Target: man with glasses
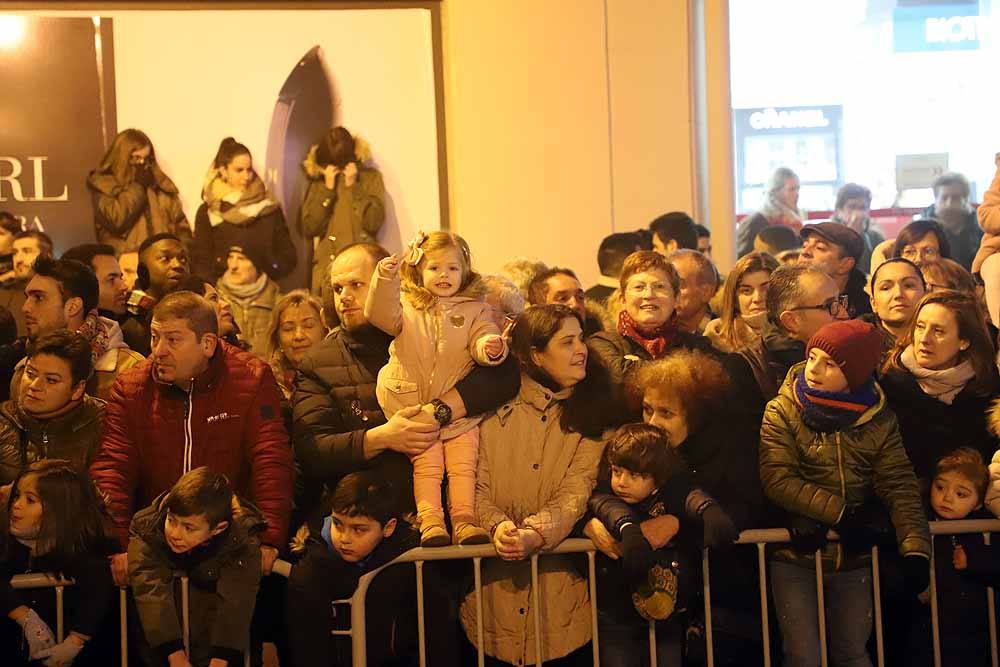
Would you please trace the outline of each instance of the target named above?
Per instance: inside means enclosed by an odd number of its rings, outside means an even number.
[[[848,317],[857,317],[871,312],[870,298],[865,291],[867,276],[857,268],[857,264],[865,249],[864,240],[856,231],[836,222],[823,222],[804,226],[800,234],[803,240],[803,247],[798,263],[810,265],[824,272],[835,282],[840,294],[846,296],[848,307]]]
[[[745,361],[757,382],[763,404],[775,397],[791,366],[805,360],[805,344],[820,327],[836,319],[848,319],[848,301],[832,278],[817,267],[802,263],[795,265],[781,266],[771,274],[766,301],[768,317],[759,340],[738,353]]]

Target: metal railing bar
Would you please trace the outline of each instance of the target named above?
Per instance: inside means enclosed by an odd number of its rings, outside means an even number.
[[[827,667],[828,663],[827,650],[826,625],[825,612],[825,593],[821,550],[817,550],[814,555],[817,599],[817,612],[820,648],[820,661],[821,667]]]
[[[532,607],[531,611],[533,615],[535,635],[535,656],[536,660],[535,664],[539,667],[544,664],[543,658],[542,645],[540,612],[541,608],[540,597],[541,599],[538,570],[538,561],[539,555],[536,553],[531,556],[530,562],[531,570],[532,596]]]
[[[711,596],[709,554],[709,550],[705,547],[702,551],[702,563],[703,585],[705,637],[707,667],[714,667],[714,645],[712,619]]]
[[[425,615],[423,580],[423,561],[417,561],[415,566],[416,576],[416,587],[418,614],[418,639],[419,661],[420,667],[426,667]]]
[[[884,667],[884,642],[882,622],[882,612],[880,582],[880,572],[879,551],[877,546],[871,547],[872,561],[873,599],[875,625],[877,663],[878,667]]]
[[[929,585],[929,592],[931,608],[932,632],[933,654],[935,667],[941,667],[940,637],[939,634],[939,614],[936,585],[936,575],[933,542],[932,544],[930,562]]]
[[[592,659],[594,667],[600,667],[600,659],[599,628],[597,606],[596,567],[596,553],[592,551],[587,552],[588,560],[588,580],[591,604],[592,630]]]
[[[482,560],[479,556],[473,559],[474,571],[474,582],[476,602],[477,646],[477,663],[478,667],[484,667],[485,663],[483,606],[482,595],[482,575],[481,570]]]
[[[765,544],[761,543],[757,543],[758,553],[758,562],[761,611],[762,643],[764,662],[764,667],[771,667],[771,662],[770,645],[769,616],[767,594],[767,582],[766,549]]]

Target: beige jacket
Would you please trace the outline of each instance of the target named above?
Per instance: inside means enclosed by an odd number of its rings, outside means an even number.
[[[506,358],[507,346],[499,357],[490,359],[483,348],[490,337],[499,336],[500,331],[492,319],[490,307],[482,300],[462,293],[446,298],[438,298],[429,308],[419,309],[401,299],[399,276],[382,276],[377,267],[373,275],[365,309],[365,316],[371,324],[395,337],[389,348],[390,359],[378,374],[376,396],[386,416],[390,417],[403,407],[423,404],[440,397],[468,374],[475,364],[498,365]],[[450,423],[441,433],[442,440],[447,440],[469,430],[479,423],[481,417],[467,417]]]
[[[568,536],[585,511],[594,486],[603,444],[574,433],[564,433],[560,427],[561,403],[572,390],[554,393],[523,374],[519,395],[480,426],[480,453],[476,489],[476,507],[479,524],[491,533],[500,522],[507,520],[537,530],[544,540],[543,551],[553,548]],[[483,564],[484,652],[511,664],[536,664],[530,563],[487,559]],[[568,556],[544,556],[539,559],[539,574],[543,659],[550,660],[565,656],[591,640],[591,610],[587,583]],[[476,604],[473,592],[462,603],[461,618],[466,634],[473,644],[477,643]]]
[[[267,355],[268,335],[273,309],[281,297],[281,291],[279,285],[269,278],[266,285],[259,294],[249,299],[239,298],[225,285],[224,276],[216,282],[216,288],[220,295],[230,304],[234,320],[239,330],[241,338],[249,343],[251,352],[264,359]]]

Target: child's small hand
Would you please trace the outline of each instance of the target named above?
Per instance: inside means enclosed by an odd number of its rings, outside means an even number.
[[[265,576],[271,574],[273,566],[279,554],[278,550],[276,548],[266,545],[260,545],[262,574]]]
[[[962,545],[960,544],[956,544],[953,551],[953,565],[956,570],[964,570],[968,567],[967,556]]]
[[[505,346],[503,339],[499,336],[493,335],[495,336],[490,336],[484,345],[484,350],[490,359],[494,359],[498,358],[503,354]]]
[[[435,416],[435,404],[427,403],[421,406],[419,412],[411,419],[420,423],[433,424],[437,426],[438,422]]]
[[[399,267],[399,259],[397,255],[394,254],[379,261],[378,265],[379,273],[383,275],[391,276],[397,274]]]
[[[192,667],[192,666],[185,653],[183,650],[178,650],[168,656],[168,663],[169,667]]]

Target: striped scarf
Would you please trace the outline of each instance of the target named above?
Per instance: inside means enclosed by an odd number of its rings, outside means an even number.
[[[278,208],[278,204],[267,190],[260,178],[255,175],[244,190],[234,189],[219,176],[217,169],[210,169],[206,177],[202,198],[206,204],[210,226],[215,227],[224,222],[237,225],[247,224],[260,217],[267,215]]]
[[[829,432],[840,431],[854,424],[860,416],[877,403],[879,399],[875,387],[874,378],[870,379],[862,388],[855,392],[827,392],[809,388],[805,379],[803,367],[796,376],[794,386],[796,399],[801,409],[803,420],[814,431]]]

